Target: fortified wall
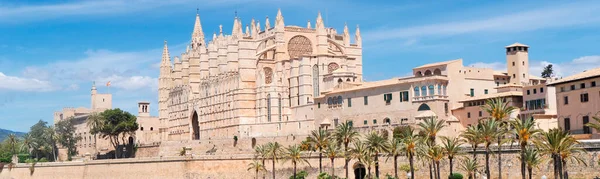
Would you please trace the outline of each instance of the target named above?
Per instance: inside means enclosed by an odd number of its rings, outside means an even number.
[[[29,164],[17,164],[12,170],[8,170],[6,165],[0,175],[0,179],[17,178],[21,179],[34,178],[84,178],[88,179],[113,178],[117,177],[126,179],[143,178],[182,178],[207,179],[254,178],[255,173],[247,170],[248,164],[252,162],[253,155],[245,154],[225,155],[215,151],[215,155],[192,155],[176,157],[163,157],[105,160],[82,161],[78,162],[41,163],[36,165],[32,174]],[[593,178],[599,176],[598,155],[600,151],[595,148],[587,151],[582,157],[588,165],[576,164],[568,164],[568,170],[571,178]],[[520,174],[520,165],[516,145],[512,149],[508,148],[502,155],[502,168],[503,178],[518,178]],[[318,153],[313,152],[308,159],[312,167],[302,164],[298,164],[298,171],[304,170],[309,173],[309,178],[316,178],[318,171]],[[276,163],[276,178],[287,178],[292,175],[293,167],[290,162],[281,160]],[[380,156],[381,176],[388,174],[393,175],[393,159],[386,156]],[[534,178],[540,178],[543,174],[553,179],[553,168],[551,164],[543,164],[538,168],[534,169]],[[429,172],[424,162],[416,160],[415,165],[417,178],[428,178]],[[343,158],[336,158],[334,162],[336,176],[344,176]],[[497,178],[497,155],[491,155],[490,162],[492,178]],[[354,159],[350,163],[349,178],[355,178],[355,172],[359,171],[360,167]],[[448,160],[443,160],[440,165],[441,176],[447,176],[449,165]],[[330,159],[323,157],[323,171],[331,173],[331,164]],[[272,162],[268,159],[265,164],[268,171],[266,175],[270,179]],[[399,165],[408,164],[408,160],[404,157],[398,157]],[[465,173],[459,169],[459,161],[455,160],[455,172]],[[483,153],[478,152],[478,159],[482,164],[485,159]],[[399,171],[400,178],[406,178],[406,173]],[[374,175],[374,166],[370,170]],[[471,157],[468,152],[466,156]]]

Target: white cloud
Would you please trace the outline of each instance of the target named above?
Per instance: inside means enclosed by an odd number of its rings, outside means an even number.
[[[570,61],[563,62],[557,63],[553,63],[546,61],[542,61],[532,62],[530,68],[530,73],[539,76],[543,70],[543,68],[549,64],[552,64],[555,76],[560,77],[564,77],[572,75],[583,72],[583,71],[600,67],[600,54],[595,56],[585,56],[576,58]]]
[[[579,2],[554,6],[549,6],[522,12],[510,14],[502,14],[495,16],[485,18],[471,19],[463,21],[447,22],[410,27],[396,28],[383,28],[378,30],[368,31],[364,33],[364,39],[368,40],[377,41],[394,39],[415,38],[429,36],[450,36],[454,35],[478,32],[513,33],[542,29],[587,24],[600,21],[600,7],[596,2],[592,1],[590,2]]]
[[[13,5],[5,3],[0,8],[0,22],[14,22],[37,21],[65,17],[78,17],[96,15],[112,15],[117,14],[130,13],[159,8],[166,9],[170,9],[165,7],[169,6],[184,5],[206,9],[224,6],[236,5],[246,3],[254,3],[259,0],[219,0],[215,1],[207,0],[171,0],[167,1],[161,0],[92,0],[88,1],[77,1],[65,3],[36,5]],[[261,0],[265,2],[270,0]]]
[[[136,90],[145,89],[153,91],[157,91],[158,89],[158,79],[156,78],[151,77],[147,76],[134,76],[126,77],[114,75],[108,77],[98,78],[97,81],[104,83],[106,83],[110,81],[110,87],[121,88],[119,89],[130,90]]]
[[[32,78],[25,78],[13,76],[8,76],[1,72],[0,73],[0,90],[23,91],[39,91],[43,92],[56,90],[57,88],[53,86],[50,82],[36,79]]]
[[[490,68],[496,71],[506,71],[506,65],[505,63],[497,62],[488,63],[482,62],[478,62],[468,65],[470,67],[487,68]]]
[[[79,89],[79,85],[76,84],[73,84],[69,85],[66,89],[66,90],[75,91]]]

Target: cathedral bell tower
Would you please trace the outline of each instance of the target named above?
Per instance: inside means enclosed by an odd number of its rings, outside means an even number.
[[[528,68],[529,70],[528,51],[529,47],[526,45],[518,43],[513,44],[505,47],[506,48],[507,64],[507,71],[510,78],[510,83],[518,85],[529,84],[529,75]]]

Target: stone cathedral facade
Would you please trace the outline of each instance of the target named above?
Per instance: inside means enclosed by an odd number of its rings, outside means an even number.
[[[159,120],[162,126],[160,130],[161,140],[229,139],[237,136],[242,138],[257,137],[306,135],[316,127],[314,98],[334,89],[339,83],[362,83],[362,49],[360,32],[357,25],[353,42],[347,25],[339,35],[336,29],[326,27],[320,13],[313,28],[309,20],[305,27],[285,25],[283,14],[279,10],[272,27],[267,16],[262,28],[260,22],[253,20],[244,26],[240,18],[235,17],[231,34],[225,35],[221,25],[219,32],[213,34],[211,39],[207,40],[203,31],[199,15],[196,18],[191,38],[191,42],[180,56],[171,57],[165,40],[159,79]]]

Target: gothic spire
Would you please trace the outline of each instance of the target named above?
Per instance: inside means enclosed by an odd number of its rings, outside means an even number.
[[[261,33],[261,26],[259,21],[257,20],[256,31],[257,35],[260,31]]]
[[[237,15],[234,19],[233,28],[232,26],[232,31],[231,35],[233,36],[237,36],[238,34],[237,35],[238,29],[238,19]]]
[[[244,32],[243,34],[243,25],[241,21],[241,18],[238,18],[237,21],[238,24],[237,25],[238,29],[237,27],[238,32],[237,32],[239,36],[243,36]]]
[[[161,66],[166,65],[170,66],[170,58],[167,42],[165,39],[164,44],[164,45],[162,57]]]
[[[345,23],[343,31],[344,45],[348,45],[346,46],[350,45],[350,37],[348,28],[347,23]]]
[[[283,17],[280,9],[278,9],[278,10],[275,23],[275,27],[278,28],[283,28],[284,26],[284,19]]]
[[[246,31],[244,35],[245,36],[247,37],[250,36],[250,30],[249,25],[246,25],[246,27],[245,31]]]
[[[255,37],[258,32],[257,33],[256,26],[256,22],[254,18],[252,18],[251,23],[251,31],[252,29],[251,34],[252,35],[250,36]]]
[[[362,42],[361,36],[360,32],[359,25],[357,25],[356,30],[355,39],[355,43],[359,46],[361,46]]]
[[[325,27],[324,28],[324,24],[321,14],[321,12],[319,12],[318,15],[316,22],[316,25],[315,25],[317,29],[324,29]]]
[[[270,24],[268,16],[267,15],[265,22],[265,30],[266,32],[269,28],[270,30]]]
[[[194,48],[203,44],[204,44],[205,41],[203,32],[200,20],[199,14],[197,12],[196,17],[194,27],[192,35],[192,43],[193,41],[192,47]]]
[[[223,36],[223,30],[222,25],[219,25],[219,36]]]

